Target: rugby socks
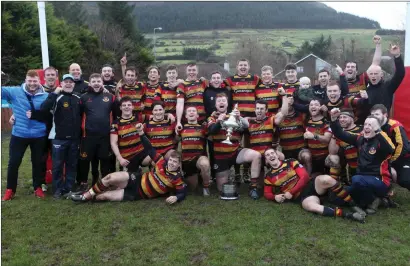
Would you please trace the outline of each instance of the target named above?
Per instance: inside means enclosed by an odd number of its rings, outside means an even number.
[[[330,176],[336,180],[338,180],[340,175],[341,170],[339,169],[341,168],[337,168],[331,167],[330,170]]]
[[[250,187],[252,189],[257,188],[258,182],[258,178],[251,178],[250,182],[251,180]]]
[[[93,197],[99,194],[103,193],[103,192],[108,190],[108,187],[103,184],[101,179],[99,179],[88,191],[91,196],[92,197]],[[84,195],[87,193],[82,194]]]
[[[328,207],[324,206],[324,209],[322,214],[323,216],[332,217],[344,217],[344,214],[342,209],[337,207],[335,209]]]
[[[337,195],[336,196],[340,198],[347,203],[353,202],[352,201],[352,199],[349,193],[345,190],[340,182],[337,182],[334,186],[330,188],[332,192],[333,192]]]

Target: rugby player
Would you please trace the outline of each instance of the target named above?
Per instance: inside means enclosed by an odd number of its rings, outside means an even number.
[[[410,153],[409,155],[410,148],[408,138],[405,129],[401,123],[388,117],[387,109],[384,105],[380,104],[375,104],[371,109],[371,115],[377,117],[381,123],[381,128],[390,138],[395,146],[395,150],[390,160],[392,166],[397,174],[397,183],[401,186],[410,190]]]
[[[228,182],[229,175],[231,166],[235,164],[251,163],[251,180],[249,196],[254,199],[258,199],[259,195],[257,189],[258,179],[260,174],[261,162],[261,154],[251,149],[240,147],[240,141],[241,135],[240,131],[248,127],[248,121],[240,116],[240,111],[236,109],[235,111],[235,116],[240,128],[239,130],[234,130],[230,139],[233,144],[226,144],[222,142],[227,138],[227,129],[223,126],[223,122],[229,119],[230,115],[227,114],[228,98],[226,94],[217,94],[216,107],[217,111],[212,116],[208,118],[208,133],[212,136],[214,148],[215,160],[214,168],[216,173],[216,177],[218,189],[220,192],[222,189],[222,185]]]
[[[311,154],[312,158],[312,174],[323,173],[325,172],[325,159],[328,154],[328,145],[331,139],[332,135],[331,131],[329,127],[329,123],[320,111],[321,104],[319,100],[314,99],[310,101],[309,108],[310,118],[306,125],[306,132],[304,133],[304,137],[307,141],[307,146]]]
[[[280,160],[275,150],[271,148],[264,152],[266,163],[270,168],[265,178],[264,195],[266,199],[279,203],[283,203],[287,201],[293,201],[300,202],[304,210],[325,216],[332,217],[341,217],[362,222],[364,222],[366,214],[360,208],[356,207],[350,195],[342,186],[339,182],[327,175],[320,175],[311,180],[306,170],[297,160],[293,159]],[[322,198],[326,195],[329,190],[338,197],[343,205],[354,207],[355,212],[349,212],[342,208],[337,207],[333,208],[322,205]]]
[[[182,169],[184,173],[184,179],[188,185],[192,190],[196,189],[198,182],[198,174],[201,174],[203,189],[203,196],[210,196],[209,186],[210,184],[210,162],[206,154],[206,144],[207,126],[203,124],[199,124],[197,120],[198,116],[197,110],[194,106],[190,106],[185,110],[187,122],[179,133],[180,137],[182,152]]]
[[[351,178],[356,174],[357,166],[357,160],[358,152],[356,147],[337,138],[333,136],[329,144],[329,154],[325,161],[326,166],[330,168],[330,175],[338,180],[340,177],[341,181],[347,185],[351,185]],[[363,127],[355,124],[354,119],[354,115],[352,111],[348,110],[343,110],[340,114],[338,118],[340,124],[343,129],[344,130],[356,135],[359,136],[363,129]],[[340,176],[340,172],[341,173],[345,166],[344,162],[346,162],[348,166],[348,171],[347,176]],[[342,153],[344,158],[340,158],[339,152],[342,148]]]
[[[149,155],[153,159],[152,163],[153,167],[150,172],[142,174],[141,171],[135,172],[117,172],[109,174],[102,179],[99,179],[97,183],[89,190],[81,194],[75,194],[71,196],[72,200],[76,202],[86,202],[94,199],[98,201],[131,201],[143,199],[149,199],[167,195],[165,202],[171,204],[184,200],[186,195],[186,184],[183,182],[180,170],[181,156],[175,151],[170,154],[170,158],[166,160],[154,150],[150,142],[144,134],[143,128],[142,124],[138,124],[137,129],[144,147]],[[170,193],[175,193],[175,195],[170,195]]]
[[[89,162],[95,158],[99,158],[101,165],[101,173],[103,177],[108,174],[110,170],[109,156],[111,151],[110,148],[110,129],[115,96],[109,93],[103,92],[104,89],[101,74],[95,73],[90,76],[90,87],[87,93],[83,94],[80,99],[80,107],[82,111],[82,137],[80,147],[80,157],[77,182],[79,182],[80,189],[84,189],[87,184],[89,169]],[[98,175],[93,177],[93,185],[98,179]]]
[[[305,128],[305,119],[303,114],[294,110],[293,106],[294,100],[292,94],[287,94],[289,102],[288,111],[288,115],[286,115],[284,119],[277,128],[279,133],[280,144],[282,151],[286,159],[292,158],[299,161],[305,166],[310,174],[312,170],[312,161],[311,153],[307,150],[304,138]]]
[[[198,122],[201,124],[205,122],[206,118],[204,104],[204,100],[203,96],[205,89],[208,85],[206,81],[198,78],[198,66],[193,62],[187,64],[186,70],[187,78],[183,83],[178,85],[177,92],[177,103],[176,107],[177,121],[176,130],[182,130],[182,118],[184,111],[188,106],[192,106],[196,107],[199,115]]]
[[[147,69],[148,77],[148,82],[143,85],[144,97],[144,109],[143,111],[146,117],[148,117],[153,114],[152,113],[153,106],[152,105],[154,101],[160,101],[161,99],[161,84],[159,83],[160,75],[159,68],[155,66],[151,66]]]
[[[145,151],[136,127],[145,120],[141,113],[133,114],[133,108],[132,99],[125,95],[120,101],[121,117],[113,122],[111,126],[110,142],[112,150],[117,159],[122,167],[126,167],[131,172],[136,172],[140,166],[146,166],[150,164],[151,159],[148,155],[147,151]]]
[[[367,214],[374,214],[383,197],[387,197],[391,184],[391,177],[389,161],[395,151],[395,147],[390,138],[381,129],[380,121],[374,116],[369,116],[365,121],[363,133],[359,135],[345,131],[341,127],[337,119],[340,114],[340,110],[336,108],[331,111],[331,128],[335,137],[345,142],[356,146],[358,150],[358,165],[356,175],[352,177],[352,183],[350,193],[355,201],[361,208],[366,209]]]
[[[152,105],[153,107],[153,114],[151,118],[148,123],[144,124],[144,130],[153,147],[157,150],[158,154],[162,155],[166,159],[168,159],[171,153],[176,150],[175,127],[175,123],[170,120],[165,118],[165,106],[164,102],[160,101],[154,101]]]
[[[250,64],[249,60],[243,58],[238,60],[236,67],[237,73],[233,76],[226,78],[227,85],[231,88],[232,98],[232,106],[238,103],[238,109],[243,117],[253,117],[255,113],[255,107],[256,95],[255,90],[259,83],[260,85],[260,79],[257,75],[249,74]],[[243,147],[248,148],[250,147],[249,139],[249,135],[245,132],[242,139]],[[243,175],[243,180],[249,180],[249,165],[244,164]],[[239,165],[235,165],[235,179],[238,180],[241,178]]]
[[[268,66],[263,66],[261,69],[261,80],[262,82],[257,85],[255,89],[255,100],[265,100],[268,104],[268,110],[267,116],[274,115],[278,112],[281,105],[282,105],[281,100],[282,96],[279,92],[279,88],[281,88],[280,84],[276,82],[273,82],[273,71],[272,67]]]

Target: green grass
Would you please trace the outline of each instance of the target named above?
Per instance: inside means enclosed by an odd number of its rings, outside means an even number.
[[[350,39],[356,39],[355,49],[374,49],[372,38],[375,34],[375,30],[369,29],[330,29],[326,30],[306,29],[279,29],[273,30],[265,29],[261,30],[255,29],[229,29],[227,30],[216,30],[219,36],[214,36],[212,30],[206,31],[198,31],[170,33],[156,33],[157,43],[164,42],[164,46],[158,48],[157,53],[158,56],[165,56],[169,55],[182,54],[183,46],[188,47],[207,48],[216,42],[222,47],[214,52],[216,55],[223,56],[233,52],[240,38],[258,38],[262,44],[269,44],[270,46],[282,49],[290,53],[294,53],[302,44],[306,40],[313,40],[323,34],[326,38],[329,34],[338,47],[344,37],[346,48],[350,48]],[[388,43],[398,40],[396,36],[383,36],[383,40],[387,48]],[[290,42],[295,46],[291,47],[284,47],[282,43],[286,41]],[[153,34],[146,34],[146,38],[153,38]],[[165,48],[168,48],[170,52],[165,53]],[[177,51],[171,52],[173,48]]]
[[[249,199],[244,188],[238,201],[228,202],[218,200],[214,191],[212,198],[205,199],[197,195],[189,195],[185,201],[175,206],[166,206],[163,199],[159,199],[122,203],[90,203],[77,205],[67,200],[56,201],[49,195],[46,200],[38,200],[31,194],[30,185],[31,181],[29,159],[29,152],[27,152],[20,170],[20,179],[16,198],[10,202],[2,202],[2,265],[205,265],[405,265],[410,265],[410,193],[402,189],[397,189],[395,200],[402,205],[399,209],[380,210],[378,214],[368,218],[364,225],[341,219],[325,218],[305,212],[296,204],[288,204],[278,205],[263,199],[255,201]],[[4,193],[7,168],[9,137],[2,138],[2,184]]]

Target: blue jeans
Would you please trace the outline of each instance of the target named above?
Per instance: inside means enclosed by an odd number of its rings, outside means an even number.
[[[356,175],[352,177],[352,184],[350,188],[350,193],[356,204],[364,209],[366,207],[374,201],[376,197],[382,198],[386,196],[388,192],[389,188],[382,181],[382,180],[374,176],[362,175]]]
[[[52,166],[53,188],[54,192],[64,193],[71,191],[74,184],[77,173],[77,163],[79,156],[79,140],[61,140],[54,139],[52,142]],[[65,174],[65,183],[63,180],[63,169],[65,163],[66,176]]]

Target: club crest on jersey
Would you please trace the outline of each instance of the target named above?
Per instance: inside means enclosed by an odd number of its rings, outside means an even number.
[[[87,154],[88,153],[84,152],[80,154],[82,158],[87,158]]]
[[[68,106],[69,108],[69,103],[68,102],[64,102],[63,105],[63,107],[67,108]]]
[[[376,149],[373,147],[371,147],[369,151],[369,155],[370,154],[372,155],[376,153]]]
[[[103,99],[104,102],[108,102],[109,100],[109,99],[106,95]]]

